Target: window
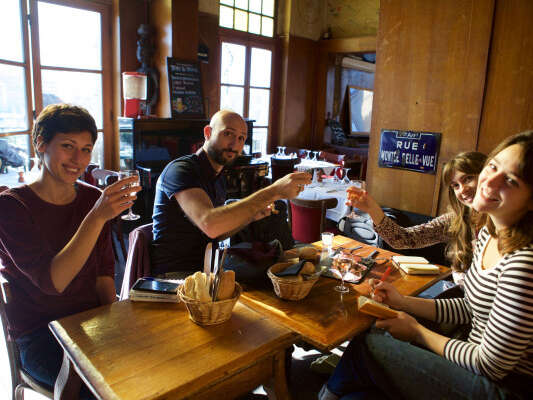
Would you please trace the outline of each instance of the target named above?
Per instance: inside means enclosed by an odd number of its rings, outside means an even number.
[[[274,0],[220,0],[220,26],[227,29],[222,29],[221,36],[220,108],[233,110],[241,115],[254,121],[252,152],[267,153],[267,141],[269,136],[271,123],[270,106],[273,97],[272,86],[272,69],[275,45],[273,37],[274,21]]]
[[[274,0],[220,0],[219,11],[219,26],[269,37],[273,37],[274,33]]]
[[[109,31],[109,6],[87,0],[68,1],[64,0],[3,0],[0,15],[0,33],[6,39],[0,49],[0,157],[2,161],[0,177],[0,185],[17,186],[19,176],[29,169],[34,152],[30,143],[33,120],[46,105],[62,102],[84,106],[96,120],[99,137],[93,151],[93,162],[104,166],[103,133],[111,130],[111,115],[103,112],[111,109],[111,79],[109,63],[111,58]]]
[[[220,109],[230,109],[249,119],[254,120],[252,152],[260,152],[266,155],[267,149],[267,142],[269,129],[271,92],[271,78],[272,50],[228,42],[222,42],[221,61],[221,88]]]

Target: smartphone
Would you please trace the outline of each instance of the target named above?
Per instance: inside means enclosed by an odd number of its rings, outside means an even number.
[[[139,278],[132,288],[132,290],[142,291],[155,293],[168,294],[176,294],[179,283],[157,280],[155,279]]]

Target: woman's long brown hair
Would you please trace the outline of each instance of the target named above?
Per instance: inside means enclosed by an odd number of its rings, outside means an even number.
[[[498,239],[498,249],[501,254],[506,254],[519,249],[533,242],[533,210],[529,209],[519,221],[512,226],[506,229],[497,232],[493,222],[487,214],[478,214],[474,220],[478,229],[486,225],[490,234]],[[528,130],[514,135],[507,138],[498,145],[490,154],[488,160],[492,159],[501,151],[510,146],[517,144],[521,147],[521,151],[517,173],[524,183],[528,185],[532,191],[532,198],[529,200],[533,202],[533,130]]]
[[[459,171],[465,174],[478,176],[483,168],[487,158],[484,154],[477,152],[464,152],[459,154],[445,164],[443,171],[443,183],[448,189],[448,197],[453,217],[448,231],[451,238],[446,247],[446,254],[451,263],[452,268],[456,271],[464,271],[470,267],[473,253],[472,243],[474,239],[474,235],[472,227],[471,216],[475,211],[458,200],[452,187],[451,182],[456,171]]]

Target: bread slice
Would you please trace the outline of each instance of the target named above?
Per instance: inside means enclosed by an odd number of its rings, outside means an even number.
[[[221,276],[218,288],[217,300],[224,300],[232,298],[235,290],[235,272],[232,270],[225,270]]]

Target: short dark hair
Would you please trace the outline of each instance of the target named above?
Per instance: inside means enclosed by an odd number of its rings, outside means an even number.
[[[61,133],[82,132],[87,131],[91,134],[93,145],[97,139],[97,127],[94,119],[87,110],[81,107],[68,104],[53,104],[45,107],[39,115],[33,127],[32,134],[32,139],[34,147],[37,153],[37,138],[41,136],[45,144],[50,143],[56,134]]]

